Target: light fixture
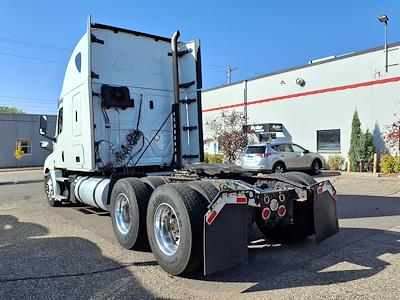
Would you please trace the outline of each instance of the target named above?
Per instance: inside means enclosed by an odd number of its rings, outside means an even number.
[[[386,23],[390,20],[389,19],[387,15],[383,15],[378,17],[379,21],[383,23]]]

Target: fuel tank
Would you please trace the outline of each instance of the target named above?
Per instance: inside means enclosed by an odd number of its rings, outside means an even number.
[[[82,203],[92,206],[97,207],[104,210],[109,211],[109,206],[107,203],[107,198],[109,187],[110,179],[102,177],[91,177],[85,176],[83,177],[78,177],[76,182],[74,191],[76,199]]]

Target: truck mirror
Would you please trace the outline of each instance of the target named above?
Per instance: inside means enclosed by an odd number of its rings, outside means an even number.
[[[39,133],[44,136],[45,135],[47,134],[47,116],[43,115],[40,115],[40,126]]]

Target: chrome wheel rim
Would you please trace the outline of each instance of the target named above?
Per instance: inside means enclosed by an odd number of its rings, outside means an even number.
[[[176,253],[178,249],[180,240],[180,232],[181,230],[177,215],[173,208],[169,204],[163,203],[157,207],[154,216],[154,232],[157,244],[160,249],[165,255],[170,256]]]
[[[49,201],[53,199],[51,198],[54,194],[54,189],[51,177],[50,176],[47,180],[46,185],[46,194]]]
[[[280,165],[279,165],[275,167],[275,173],[283,173],[284,171],[283,167]]]
[[[123,193],[121,193],[117,195],[115,203],[115,220],[118,230],[121,234],[126,235],[129,231],[131,227],[132,219],[132,211],[130,203],[128,197]]]

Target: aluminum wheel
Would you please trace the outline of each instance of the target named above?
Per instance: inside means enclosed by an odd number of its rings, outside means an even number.
[[[274,173],[284,173],[285,171],[284,166],[280,163],[278,163],[274,168]]]
[[[116,197],[115,204],[115,221],[118,229],[121,234],[126,235],[129,231],[131,226],[132,220],[132,212],[129,200],[127,196],[123,193],[121,193]]]
[[[49,201],[52,200],[52,196],[54,195],[54,187],[53,185],[52,178],[49,176],[46,182],[46,194]]]
[[[154,234],[158,245],[161,250],[165,255],[170,256],[176,253],[178,249],[179,245],[180,237],[180,227],[178,219],[176,214],[173,208],[169,205],[165,203],[161,203],[157,208],[154,215]]]

